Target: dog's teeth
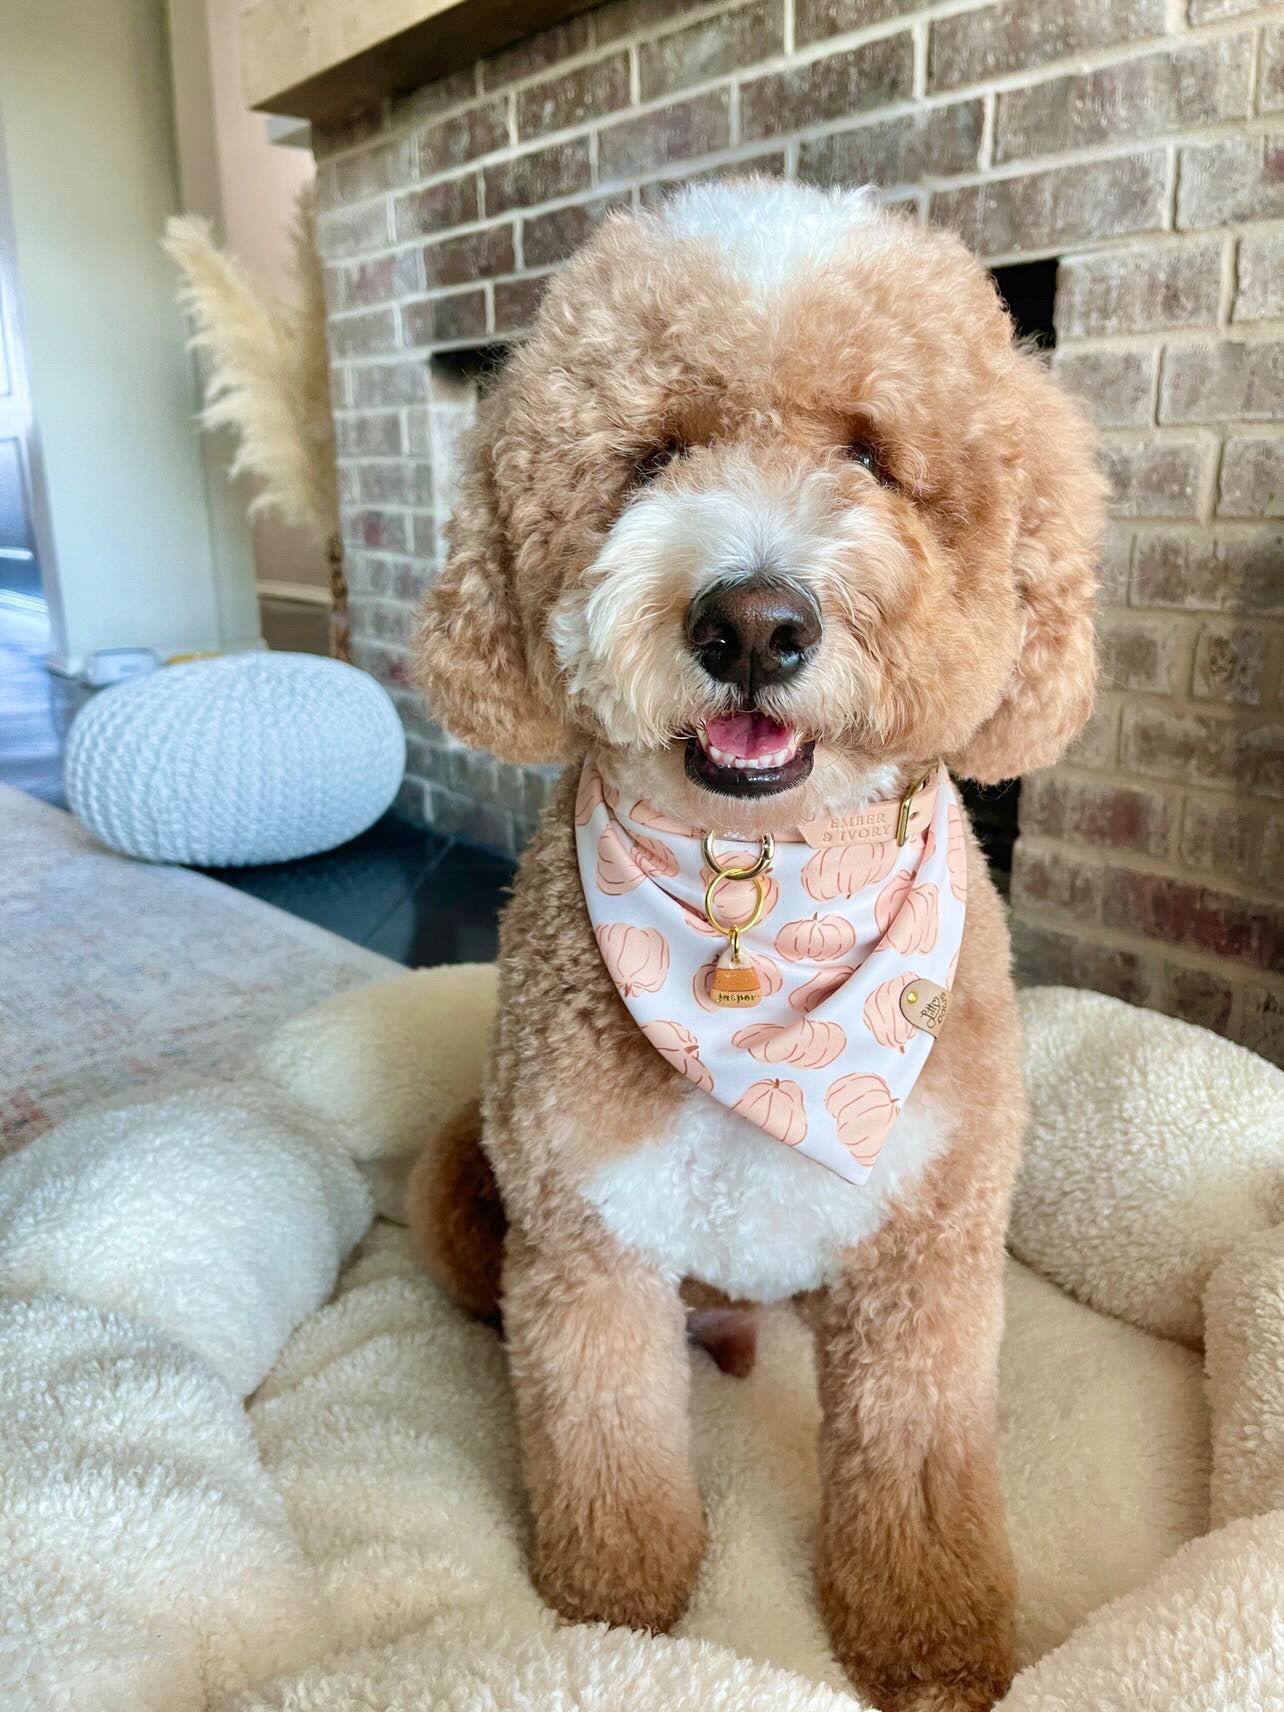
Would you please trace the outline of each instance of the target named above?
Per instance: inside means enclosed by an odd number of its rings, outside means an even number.
[[[797,752],[799,740],[796,735],[791,736],[787,744],[775,752],[751,757],[732,754],[721,749],[711,742],[705,729],[698,731],[698,739],[704,751],[715,764],[721,767],[743,771],[764,771],[776,769],[788,763]]]

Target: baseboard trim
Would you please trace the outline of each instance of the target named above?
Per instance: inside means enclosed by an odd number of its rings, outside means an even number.
[[[328,609],[331,604],[331,593],[327,586],[280,579],[259,579],[255,585],[259,599]]]

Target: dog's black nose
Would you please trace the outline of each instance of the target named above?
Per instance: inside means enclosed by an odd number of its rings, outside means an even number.
[[[685,628],[689,645],[706,672],[717,681],[737,685],[751,702],[759,688],[785,683],[799,671],[822,636],[820,613],[809,595],[789,583],[754,577],[747,580],[717,584],[698,597],[688,609]]]

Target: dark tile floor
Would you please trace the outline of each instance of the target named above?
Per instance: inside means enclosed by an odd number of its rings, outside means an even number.
[[[407,824],[389,815],[350,843],[326,854],[295,862],[250,868],[203,870],[219,880],[409,966],[489,960],[495,956],[498,917],[514,872],[512,864],[497,855]],[[62,751],[70,722],[87,694],[81,687],[49,674],[42,662],[48,642],[46,617],[28,604],[7,606],[0,594],[0,780],[65,808],[61,772]]]
[[[300,861],[250,868],[202,870],[213,877],[410,967],[490,960],[496,955],[498,918],[514,873],[513,864],[497,855],[408,824],[389,814],[353,841],[333,851]]]
[[[43,662],[48,646],[48,621],[43,605],[26,599],[9,599],[0,588],[0,781],[65,808],[62,786],[62,752],[67,730],[86,693],[77,685],[48,673]]]

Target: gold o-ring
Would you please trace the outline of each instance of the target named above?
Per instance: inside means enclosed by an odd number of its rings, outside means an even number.
[[[734,934],[737,938],[751,930],[762,919],[766,901],[766,889],[761,870],[755,870],[745,873],[735,870],[719,870],[714,873],[707,885],[704,898],[704,911],[711,925],[720,933],[729,937]],[[755,888],[756,898],[754,909],[748,920],[729,926],[722,923],[714,912],[713,899],[717,887],[725,881],[749,878]]]
[[[706,865],[718,876],[734,879],[753,879],[765,872],[774,858],[774,838],[769,832],[761,835],[759,855],[751,865],[745,868],[720,866],[712,845],[712,834],[705,833],[702,844],[702,851]]]

